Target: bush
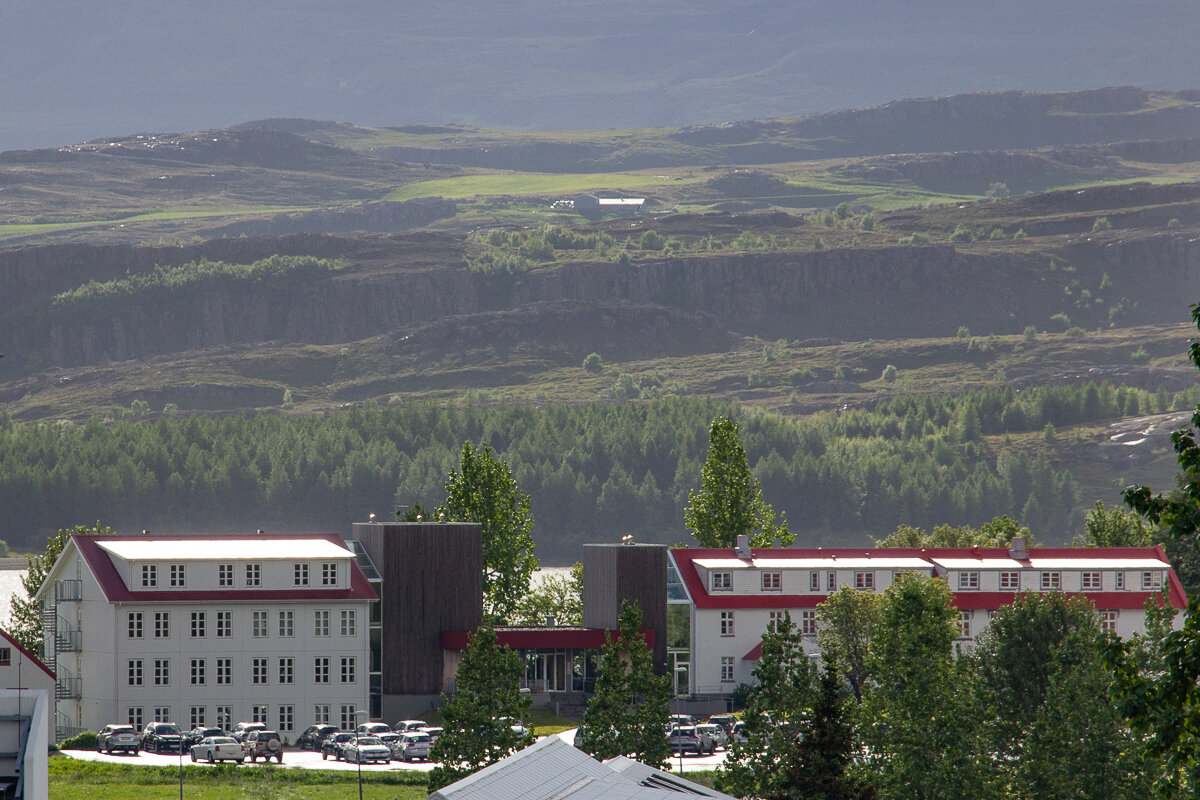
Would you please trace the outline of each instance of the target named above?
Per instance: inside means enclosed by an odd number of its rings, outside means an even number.
[[[1032,325],[1025,326],[1023,333],[1023,337],[1026,342],[1032,342],[1036,339],[1037,333],[1036,327]]]
[[[797,386],[816,380],[816,373],[810,368],[804,367],[791,370],[788,375],[790,383]]]
[[[597,352],[592,352],[583,360],[582,365],[583,369],[588,372],[594,374],[598,374],[602,372],[603,366],[602,358]]]
[[[1131,361],[1138,364],[1146,364],[1150,359],[1149,353],[1145,350],[1144,346],[1139,346],[1137,350],[1131,353],[1130,358]]]
[[[964,225],[959,224],[949,238],[951,242],[970,242],[975,241],[977,237],[974,231]]]
[[[1171,218],[1167,224],[1167,229],[1176,229],[1181,227],[1181,222],[1179,218]]]
[[[1111,229],[1112,225],[1106,216],[1096,218],[1092,227],[1092,232],[1097,232]]]
[[[1064,333],[1067,337],[1074,338],[1079,338],[1086,335],[1086,331],[1082,328],[1078,326],[1069,327]]]
[[[966,325],[958,327],[956,334],[956,338],[963,339],[967,339],[971,338],[970,330]]]
[[[59,748],[63,750],[91,750],[93,751],[97,749],[97,733],[93,731],[84,731],[74,736],[65,739],[60,743]]]
[[[897,366],[888,363],[883,370],[881,375],[881,379],[889,383],[893,382],[897,379],[898,371]]]
[[[638,241],[640,249],[650,251],[662,251],[666,245],[666,238],[652,230],[647,230],[642,235]]]

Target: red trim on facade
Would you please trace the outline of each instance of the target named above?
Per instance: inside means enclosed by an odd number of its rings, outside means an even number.
[[[223,602],[321,600],[326,601],[349,600],[375,600],[377,596],[355,558],[350,559],[350,588],[324,589],[317,587],[303,589],[271,590],[236,589],[131,591],[125,584],[108,554],[98,544],[98,540],[115,541],[154,541],[187,539],[220,542],[240,541],[246,538],[291,540],[300,539],[323,539],[346,548],[345,540],[337,533],[302,534],[288,533],[273,533],[247,534],[133,535],[117,536],[76,535],[71,538],[96,579],[108,602]]]
[[[692,562],[701,559],[737,559],[735,550],[722,548],[680,548],[669,551],[697,609],[757,609],[814,608],[827,598],[827,594],[781,595],[768,593],[736,594],[729,592],[710,592]],[[841,558],[1010,558],[1007,548],[758,548],[751,551],[754,557],[778,559]],[[1039,558],[1094,558],[1099,557],[1154,558],[1169,563],[1161,546],[1148,547],[1068,548],[1029,548],[1029,555]],[[1068,593],[1088,598],[1100,609],[1141,609],[1147,598],[1158,593],[1133,590],[1120,592],[1090,592]],[[1010,592],[954,592],[955,605],[962,610],[994,610],[1012,602],[1015,594]],[[1186,608],[1187,600],[1182,585],[1173,569],[1168,569],[1168,602],[1176,609]],[[1029,567],[1028,559],[1018,559],[1024,566]]]
[[[23,655],[25,659],[31,662],[47,674],[51,679],[56,681],[56,675],[35,655],[26,649],[15,640],[12,637],[7,631],[0,629],[0,637],[6,640],[9,644]]]
[[[762,643],[761,640],[758,644],[742,657],[743,660],[752,661],[757,661],[760,659],[762,652]]]
[[[599,648],[606,644],[609,637],[616,638],[620,634],[619,630],[613,630],[596,628],[562,627],[546,628],[529,627],[525,628],[495,628],[498,644],[518,650],[561,648],[583,649],[588,648]],[[448,650],[465,650],[473,631],[442,631],[441,636],[442,647]],[[654,647],[655,632],[651,629],[642,629],[647,647]]]

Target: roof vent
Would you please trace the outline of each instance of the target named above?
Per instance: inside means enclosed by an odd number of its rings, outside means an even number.
[[[737,538],[736,557],[745,560],[752,560],[752,551],[749,544],[750,538],[748,535],[739,535]]]
[[[264,530],[262,529],[257,529],[256,533],[261,536],[262,535],[264,534]]]
[[[1009,552],[1009,557],[1015,560],[1023,560],[1029,558],[1029,553],[1026,546],[1026,539],[1023,537],[1013,537],[1011,541]]]

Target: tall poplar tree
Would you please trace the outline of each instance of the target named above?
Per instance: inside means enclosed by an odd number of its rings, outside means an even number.
[[[710,447],[702,469],[700,490],[689,490],[689,504],[684,513],[685,525],[702,547],[735,547],[738,535],[749,535],[751,547],[767,547],[791,544],[795,537],[788,529],[786,515],[776,526],[774,509],[764,500],[759,482],[751,473],[746,452],[741,442],[737,423],[728,417],[722,416],[713,420],[710,429]]]
[[[494,457],[490,446],[483,444],[476,450],[467,441],[463,446],[459,469],[450,471],[445,487],[448,496],[438,509],[449,521],[478,522],[481,526],[483,553],[483,596],[485,620],[496,625],[516,618],[522,599],[529,593],[531,576],[538,567],[531,534],[533,523],[530,499],[518,486],[508,465]]]

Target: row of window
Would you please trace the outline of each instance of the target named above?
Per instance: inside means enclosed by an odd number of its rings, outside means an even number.
[[[254,609],[251,613],[251,638],[268,638],[271,630],[270,611]],[[276,630],[279,637],[290,638],[295,636],[296,624],[295,610],[279,610],[276,615]],[[152,613],[153,627],[153,637],[157,639],[171,638],[171,611],[157,611]],[[233,634],[233,611],[211,611],[214,617],[216,638],[231,638]],[[190,611],[190,638],[206,638],[208,634],[208,619],[210,611]],[[131,639],[144,639],[144,626],[148,612],[132,611],[127,613],[127,636]],[[331,635],[332,613],[327,609],[316,609],[314,613],[313,635],[317,637],[327,637]],[[355,609],[344,609],[339,612],[339,632],[341,636],[352,637],[357,635],[357,613]]]
[[[146,670],[151,669],[154,686],[171,686],[172,661],[168,658],[156,659],[128,659],[127,664],[127,680],[129,686],[138,687],[146,685]],[[213,684],[221,686],[233,684],[233,658],[219,657],[213,659]],[[190,658],[189,663],[189,677],[191,686],[208,686],[209,668],[209,658]],[[295,685],[295,657],[276,657],[276,684],[281,685]],[[251,684],[261,686],[270,684],[270,660],[266,657],[251,657]],[[313,684],[330,684],[333,659],[327,656],[318,656],[313,660]],[[357,658],[352,656],[340,657],[339,683],[352,684],[357,683]]]
[[[166,571],[169,588],[185,588],[187,584],[187,563],[168,564]],[[258,587],[262,585],[262,563],[247,563],[242,565],[243,587]],[[159,564],[142,564],[141,569],[141,588],[159,588]],[[338,562],[322,562],[320,566],[320,586],[338,586]],[[293,587],[310,587],[310,564],[296,561],[293,565]],[[218,587],[227,588],[235,586],[235,565],[231,563],[220,563],[218,567]]]
[[[828,571],[824,573],[812,570],[809,574],[809,590],[815,592],[826,591],[831,593],[837,590],[837,571]],[[710,574],[710,589],[715,592],[732,591],[732,571],[715,571]],[[782,571],[760,571],[760,585],[762,591],[782,591]],[[1062,581],[1062,571],[1041,571],[1039,575],[1039,584],[1042,591],[1052,591],[1060,589]],[[980,571],[959,571],[958,576],[958,588],[963,591],[978,590],[980,586]],[[1021,571],[1000,571],[999,575],[1000,591],[1017,591],[1020,587]],[[1146,591],[1162,589],[1162,570],[1141,572],[1141,588]],[[1083,591],[1100,591],[1102,587],[1102,573],[1098,571],[1083,571],[1081,579]],[[861,590],[875,590],[875,573],[871,571],[859,571],[854,573],[854,588]],[[1126,590],[1126,572],[1117,570],[1114,574],[1114,590]]]
[[[206,727],[211,724],[229,730],[238,722],[246,721],[233,717],[231,705],[218,705],[213,707],[213,716],[209,718],[207,705],[190,705],[189,710],[189,723],[191,728]],[[277,731],[284,732],[294,731],[296,725],[295,708],[294,704],[280,704],[276,710]],[[357,707],[352,704],[340,704],[340,729],[351,730],[356,726]],[[250,722],[270,724],[270,706],[257,704],[250,707]],[[331,717],[331,704],[316,704],[313,708],[313,724],[329,724]],[[127,708],[127,723],[140,730],[145,724],[143,707],[131,706]],[[151,711],[154,722],[174,722],[171,706],[155,706]]]

